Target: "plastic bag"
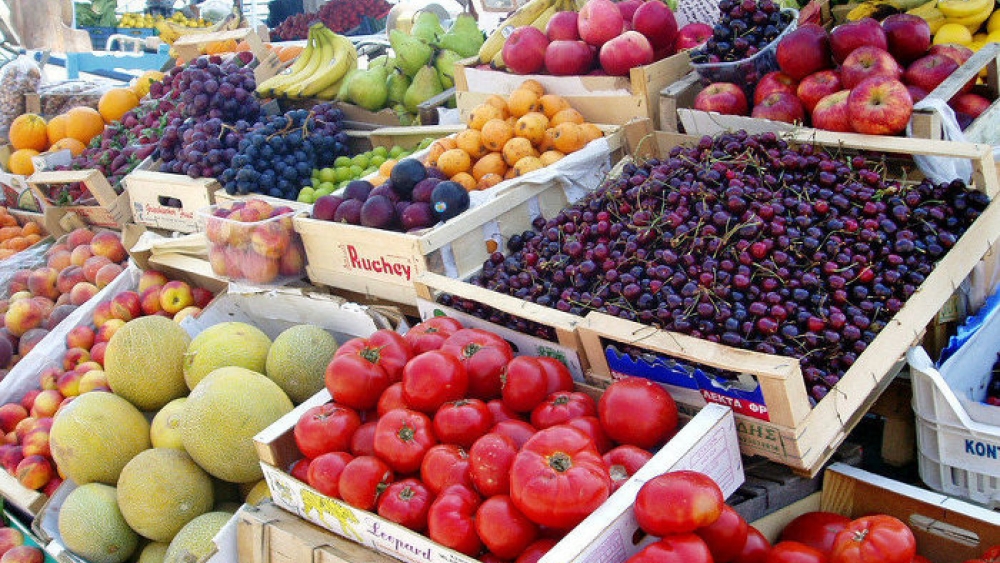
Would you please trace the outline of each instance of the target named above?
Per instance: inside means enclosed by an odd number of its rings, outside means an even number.
[[[51,237],[47,237],[30,247],[4,260],[0,260],[0,298],[8,298],[10,294],[10,282],[17,271],[23,269],[33,269],[45,264],[48,251],[56,241]]]
[[[36,92],[41,82],[41,70],[33,58],[29,55],[20,55],[0,69],[0,129],[7,130],[14,119],[25,112],[25,94]]]
[[[199,14],[201,18],[213,22],[218,22],[222,20],[232,12],[233,8],[233,4],[224,0],[208,0],[199,4]]]
[[[55,116],[77,106],[84,106],[98,109],[99,100],[104,93],[115,87],[115,83],[110,81],[68,80],[44,85],[39,89],[40,107],[43,116]]]

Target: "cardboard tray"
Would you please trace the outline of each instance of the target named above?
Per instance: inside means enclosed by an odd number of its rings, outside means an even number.
[[[185,233],[195,232],[202,229],[196,214],[198,210],[215,204],[214,195],[220,188],[220,184],[214,179],[208,178],[194,179],[181,175],[138,169],[125,176],[123,181],[131,203],[132,213],[135,223],[150,227]]]
[[[44,171],[33,174],[26,179],[28,185],[43,204],[46,228],[51,235],[60,236],[80,226],[89,225],[119,230],[133,219],[127,193],[118,194],[103,175],[99,171],[91,169],[70,171]],[[81,205],[59,206],[50,200],[43,186],[73,184],[79,182],[85,184],[97,203],[93,205]]]

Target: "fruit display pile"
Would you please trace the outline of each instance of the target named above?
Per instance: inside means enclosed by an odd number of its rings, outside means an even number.
[[[28,544],[25,535],[18,528],[5,525],[0,527],[0,558],[7,556],[8,561],[12,563],[43,563],[45,560],[45,552],[36,544]]]
[[[713,64],[739,61],[756,55],[776,39],[792,22],[791,12],[782,11],[777,3],[767,0],[756,1],[752,0],[737,2],[730,0],[721,0],[719,4],[720,16],[719,21],[713,28],[712,37],[706,40],[704,46],[693,51],[691,55],[693,63],[708,63]],[[747,82],[755,82],[760,76],[747,76]]]
[[[312,203],[318,198],[344,188],[353,181],[369,176],[373,177],[371,183],[376,184],[384,183],[388,178],[391,170],[399,160],[404,159],[414,152],[427,148],[434,138],[424,138],[413,150],[407,150],[398,145],[390,147],[378,146],[369,151],[356,154],[352,157],[342,156],[336,158],[332,167],[314,168],[311,175],[310,184],[301,186],[297,200],[304,203]]]
[[[205,232],[210,245],[208,249],[208,259],[215,275],[222,276],[234,281],[248,281],[255,284],[281,284],[300,279],[305,273],[305,254],[300,237],[294,230],[292,222],[293,210],[287,207],[274,206],[257,198],[230,204],[212,206],[206,211],[198,212],[205,217]]]
[[[294,14],[283,21],[272,30],[273,36],[282,41],[288,41],[305,39],[310,26],[317,22],[321,22],[328,28],[334,32],[343,34],[355,28],[361,24],[363,16],[375,19],[384,18],[392,6],[384,0],[332,0],[323,4],[316,13]]]
[[[703,139],[693,147],[675,147],[665,158],[626,166],[620,176],[608,179],[597,192],[553,217],[535,219],[535,229],[508,241],[509,256],[497,252],[471,281],[487,288],[578,315],[594,310],[736,347],[799,358],[810,395],[819,400],[852,364],[989,202],[981,192],[968,190],[962,182],[902,184],[884,179],[880,159],[834,157],[813,144],[790,146],[772,134],[731,133]],[[455,303],[474,312],[478,305]]]

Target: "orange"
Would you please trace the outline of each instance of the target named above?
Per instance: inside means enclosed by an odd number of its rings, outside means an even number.
[[[448,150],[458,148],[454,138],[448,137],[447,138],[439,139],[435,141],[430,145],[425,163],[428,166],[436,166],[438,160],[441,155]]]
[[[470,112],[468,123],[468,127],[472,129],[481,130],[484,124],[489,120],[498,118],[502,119],[505,118],[504,111],[493,105],[484,103],[477,106]]]
[[[509,114],[509,110],[506,99],[501,96],[497,94],[490,94],[486,99],[484,103],[495,106],[503,112],[505,119]]]
[[[388,159],[379,166],[378,172],[382,176],[388,177],[396,164],[399,161],[395,159]]]
[[[484,144],[481,132],[474,129],[467,129],[458,133],[455,138],[457,148],[461,149],[468,153],[473,160],[477,160],[491,151]]]
[[[526,138],[534,145],[539,144],[543,139],[546,130],[549,126],[549,120],[541,112],[529,112],[518,119],[515,129],[515,136]]]
[[[522,158],[529,156],[537,156],[539,154],[532,144],[528,139],[521,137],[515,137],[508,141],[504,146],[502,151],[505,162],[512,167]]]
[[[464,172],[468,172],[471,168],[472,163],[469,154],[461,149],[450,149],[441,154],[437,161],[436,165],[444,174],[450,178],[457,174]]]
[[[478,160],[472,167],[472,176],[478,181],[489,174],[501,176],[505,173],[508,167],[501,153],[497,152],[491,152]]]
[[[503,176],[491,173],[486,175],[479,179],[477,183],[477,190],[483,190],[488,189],[494,186],[503,181]]]
[[[566,122],[555,127],[554,140],[554,148],[565,154],[569,154],[583,148],[586,142],[586,139],[579,124]]]
[[[568,108],[558,111],[551,119],[551,126],[555,127],[559,124],[565,122],[580,124],[586,123],[584,117],[576,110],[572,108]]]
[[[24,235],[28,236],[41,233],[41,227],[37,222],[33,221],[29,221],[24,224],[22,231]]]
[[[528,89],[520,88],[511,93],[508,99],[508,104],[509,110],[512,116],[519,118],[527,113],[540,110],[539,98],[540,96],[533,91]]]
[[[465,172],[461,172],[449,178],[450,180],[460,184],[468,191],[472,191],[476,190],[477,186],[477,182],[469,173]]]
[[[526,156],[518,161],[514,167],[516,176],[522,176],[528,173],[541,168],[545,166],[538,157],[532,156]]]
[[[540,155],[539,159],[544,166],[548,166],[560,160],[566,156],[564,154],[556,150],[548,150]]]
[[[525,89],[532,91],[536,94],[539,98],[545,94],[545,89],[537,80],[533,79],[527,79],[520,84],[518,88]]]
[[[569,104],[563,97],[553,94],[546,94],[540,97],[539,102],[541,107],[541,111],[550,119],[557,113],[562,110],[571,108]]]
[[[8,163],[8,168],[11,173],[21,175],[31,175],[34,171],[34,165],[31,158],[40,154],[39,151],[32,149],[20,149],[13,152],[10,156]]]
[[[104,123],[100,113],[92,108],[83,106],[78,106],[69,110],[66,114],[67,118],[66,125],[66,135],[82,142],[87,145],[92,138],[98,135],[103,131]]]
[[[120,120],[123,115],[138,106],[139,100],[135,93],[126,88],[115,88],[109,90],[102,95],[98,104],[98,110],[105,123],[109,123]]]
[[[76,139],[67,137],[57,141],[51,145],[50,150],[54,151],[68,149],[73,157],[78,156],[86,149],[86,145]]]
[[[581,125],[581,129],[583,133],[587,143],[600,138],[603,137],[603,131],[598,127],[594,124],[588,122]]]
[[[304,51],[302,46],[291,45],[289,46],[281,47],[277,53],[278,59],[282,62],[288,62],[297,58]]]
[[[144,97],[149,93],[150,85],[154,82],[159,82],[163,80],[164,75],[161,71],[149,70],[136,79],[134,83],[130,88],[135,95],[140,99]]]
[[[24,149],[33,149],[37,151],[44,151],[48,147],[47,122],[40,116],[33,113],[25,113],[14,119],[10,126],[8,137],[12,146],[15,150]]]
[[[33,234],[25,235],[25,239],[29,245],[29,246],[39,242],[42,238],[41,234],[37,233],[31,233]]]
[[[482,140],[487,149],[491,151],[499,151],[508,140],[514,136],[514,129],[509,123],[501,119],[492,119],[485,124],[482,128]]]
[[[51,118],[48,122],[47,127],[47,137],[50,145],[66,137],[66,130],[65,130],[67,118],[65,114],[61,114]]]
[[[236,43],[233,51],[238,52],[247,52],[251,51],[251,47],[249,43],[244,39]]]

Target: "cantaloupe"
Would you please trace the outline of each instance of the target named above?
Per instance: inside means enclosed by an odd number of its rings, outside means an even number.
[[[162,316],[150,315],[131,320],[114,333],[107,346],[105,353],[104,367],[109,386],[113,392],[129,401],[142,411],[156,411],[172,400],[186,395],[188,391],[184,378],[184,354],[191,341],[186,331],[170,319]]]
[[[142,549],[136,563],[163,563],[169,543],[161,542],[148,542]]]
[[[99,483],[90,483],[79,486],[66,496],[58,513],[58,529],[63,543],[70,551],[92,563],[121,563],[127,560],[137,548],[139,539],[137,534],[128,525],[121,513],[118,506],[115,487]]]
[[[270,338],[258,328],[243,322],[224,322],[212,326],[199,333],[190,343],[184,355],[183,371],[185,381],[189,389],[193,389],[202,379],[217,368],[229,366],[241,367],[260,373],[265,373],[268,350],[271,344]]]
[[[183,446],[180,435],[180,420],[183,410],[183,406],[186,401],[186,397],[181,397],[166,404],[157,412],[150,424],[150,437],[153,448],[171,448],[183,450]]]
[[[233,513],[218,511],[212,511],[195,518],[181,529],[170,543],[164,558],[164,563],[188,563],[201,561],[215,550],[213,538],[233,517]]]
[[[336,339],[323,328],[315,325],[297,325],[287,329],[277,336],[269,349],[266,361],[266,375],[278,384],[295,404],[301,403],[324,388],[326,369],[338,347]]]

